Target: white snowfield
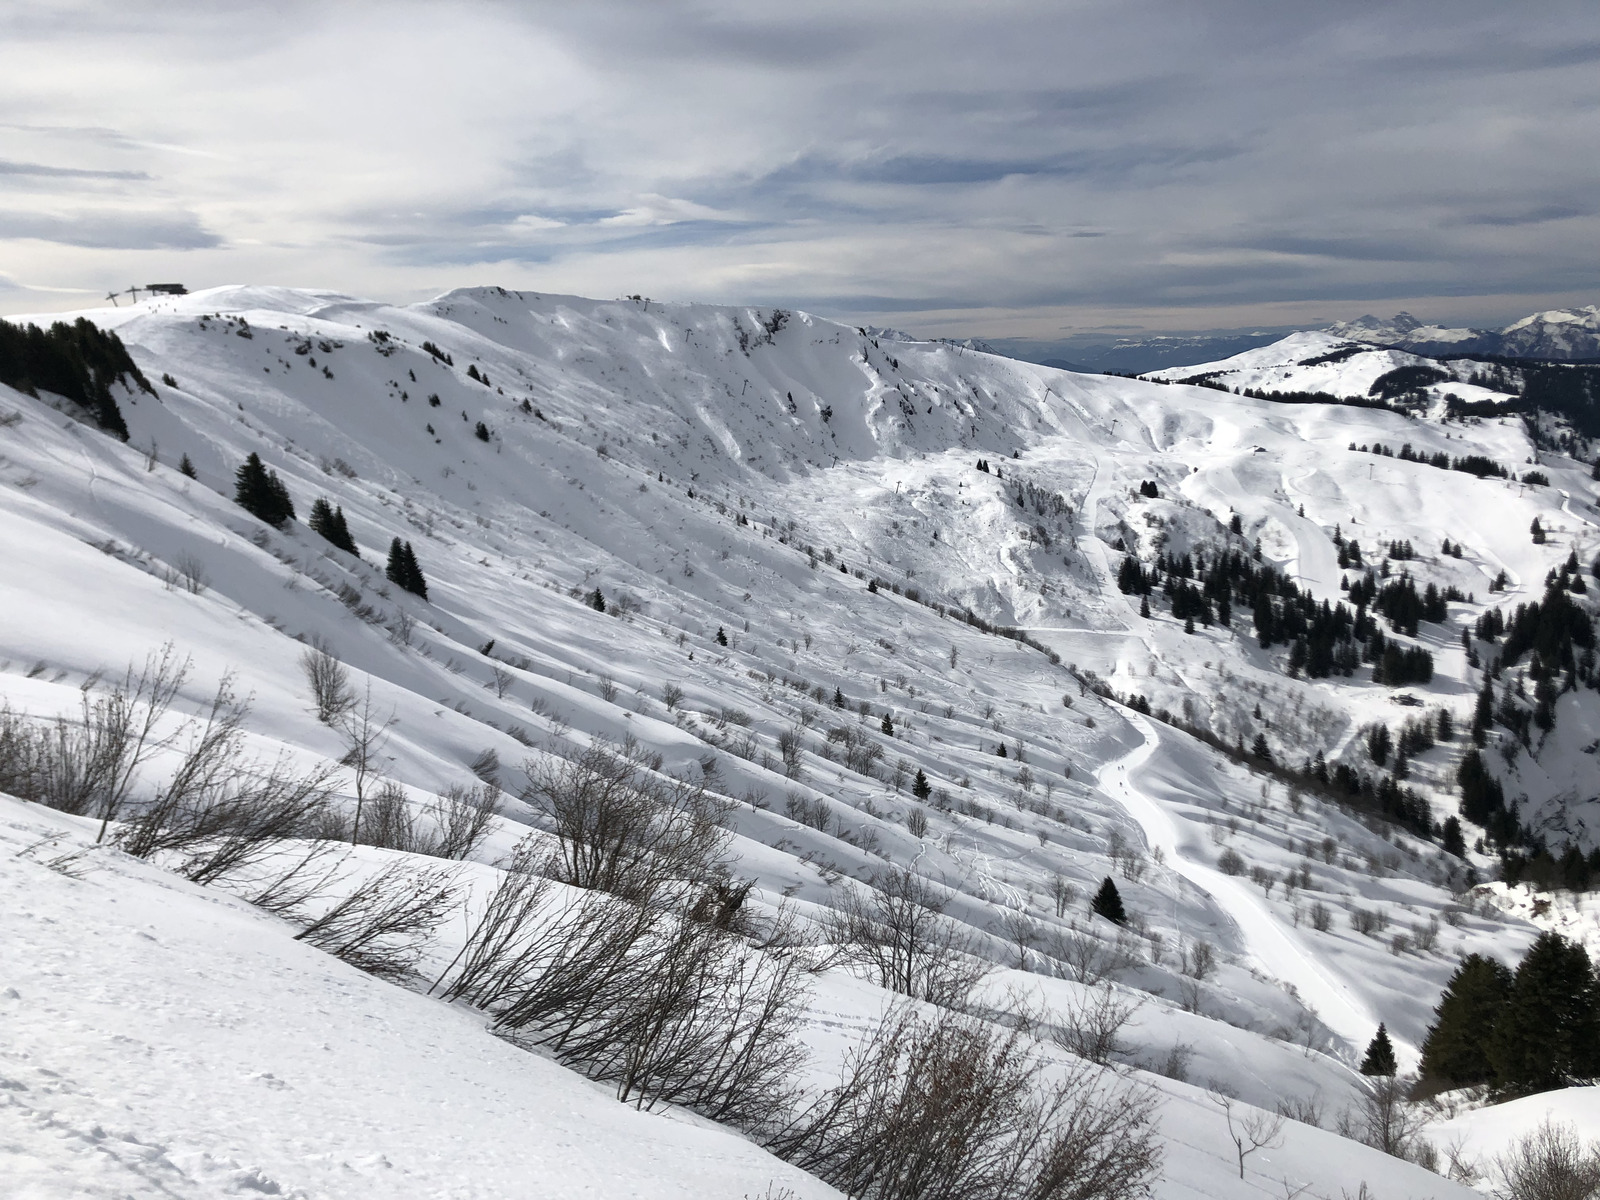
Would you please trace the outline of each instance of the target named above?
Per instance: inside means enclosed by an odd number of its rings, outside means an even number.
[[[1233,744],[1264,735],[1278,761],[1365,761],[1361,730],[1414,714],[1364,678],[1295,679],[1254,639],[1247,614],[1187,633],[1158,594],[1147,619],[1114,585],[1120,556],[1254,550],[1330,603],[1341,597],[1335,527],[1378,561],[1383,542],[1412,540],[1414,577],[1474,595],[1418,637],[1437,660],[1433,684],[1408,690],[1467,724],[1477,686],[1458,635],[1487,605],[1537,598],[1545,574],[1574,550],[1586,564],[1598,549],[1594,487],[1583,464],[1536,449],[1514,420],[1445,424],[1372,409],[1272,404],[1207,389],[1071,374],[950,346],[868,334],[800,313],[466,290],[403,309],[322,292],[240,286],[87,314],[120,334],[156,392],[117,391],[132,437],[122,445],[42,399],[0,390],[0,700],[34,715],[61,713],[168,641],[194,664],[178,708],[193,712],[227,671],[252,698],[252,747],[308,764],[338,759],[340,738],[314,718],[299,660],[308,638],[328,643],[392,720],[382,768],[419,802],[497,757],[503,821],[474,868],[483,871],[538,819],[520,799],[524,759],[626,736],[735,801],[733,851],[758,903],[815,915],[892,864],[910,864],[951,888],[950,907],[998,968],[982,989],[1070,1011],[1085,987],[1045,957],[1054,937],[1123,944],[1115,994],[1137,1004],[1113,1061],[1161,1095],[1162,1197],[1353,1193],[1364,1180],[1381,1200],[1471,1193],[1329,1131],[1362,1087],[1353,1067],[1380,1020],[1409,1061],[1459,956],[1481,950],[1514,962],[1537,929],[1523,916],[1458,902],[1465,867],[1427,843],[1290,789],[1095,694],[1090,673]],[[23,1195],[744,1196],[833,1194],[733,1133],[677,1112],[636,1113],[578,1076],[490,1037],[483,1017],[370,978],[291,939],[292,928],[111,850],[86,854],[76,877],[48,869],[38,839],[93,840],[80,821],[0,800],[0,1179],[24,1179]],[[1596,720],[1592,693],[1579,693],[1543,749],[1505,777],[1554,828],[1588,829],[1581,732]],[[836,968],[816,979],[807,1035],[822,1080],[891,997]],[[1238,1165],[1221,1106],[1206,1090],[1319,1116]],[[284,479],[302,520],[275,531],[232,503],[234,470],[252,451]],[[1347,449],[1375,442],[1539,467],[1552,486],[1525,486]],[[1411,783],[1449,816],[1460,738],[1414,758]],[[430,587],[426,603],[385,582],[382,563],[394,537],[411,542]],[[342,507],[362,556],[338,552],[302,524],[317,496]],[[1111,875],[1133,920],[1125,932],[1088,913],[1088,897]],[[1022,627],[1059,659],[962,619]],[[1381,937],[1357,932],[1351,918],[1375,909],[1389,922]],[[1256,875],[1219,872],[1223,849],[1239,853]],[[935,790],[923,804],[909,790],[919,768]],[[1215,949],[1214,969],[1193,971],[1200,942]],[[1514,590],[1491,599],[1487,583],[1504,569]],[[786,771],[779,738],[800,746]]]

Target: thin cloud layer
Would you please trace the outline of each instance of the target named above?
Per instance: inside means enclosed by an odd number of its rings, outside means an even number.
[[[1600,270],[1586,248],[1600,243],[1600,12],[1587,0],[1523,8],[1472,0],[1290,7],[1258,0],[795,5],[769,12],[731,3],[452,4],[231,3],[8,5],[0,25],[0,263],[18,286],[0,293],[0,309],[61,307],[28,288],[81,288],[85,296],[159,276],[199,286],[241,280],[320,286],[400,300],[485,281],[538,290],[793,305],[930,333],[1045,339],[1110,325],[1170,329],[1298,322],[1403,305],[1431,319],[1496,323],[1538,307],[1600,299]]]

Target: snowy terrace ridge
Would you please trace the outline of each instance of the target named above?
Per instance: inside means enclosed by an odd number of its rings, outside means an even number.
[[[1296,769],[1316,758],[1377,778],[1366,731],[1445,709],[1466,730],[1481,678],[1458,634],[1492,606],[1536,599],[1568,555],[1595,556],[1594,485],[1581,461],[1539,446],[1513,418],[1455,422],[1376,409],[1277,405],[1210,389],[1072,374],[950,345],[874,334],[798,312],[464,290],[403,309],[324,292],[239,286],[87,314],[119,334],[156,394],[119,391],[126,445],[74,419],[67,403],[0,390],[4,640],[0,684],[13,713],[69,714],[166,642],[194,663],[171,717],[201,708],[226,672],[252,704],[241,736],[254,755],[327,770],[340,826],[384,779],[391,825],[349,860],[344,887],[394,861],[428,864],[392,830],[432,828],[452,789],[492,787],[499,816],[459,876],[464,905],[481,905],[524,835],[554,845],[552,812],[528,780],[603,746],[626,747],[652,779],[680,779],[724,805],[730,867],[758,924],[785,913],[797,943],[824,957],[797,1022],[807,1084],[824,1087],[898,992],[834,936],[901,871],[935,889],[950,946],[987,971],[969,1003],[993,1015],[1048,1012],[1047,1073],[1119,1068],[1104,1086],[1152,1089],[1165,1160],[1156,1195],[1189,1197],[1296,1180],[1331,1195],[1381,1177],[1418,1196],[1467,1193],[1332,1131],[1368,1095],[1353,1068],[1379,1020],[1411,1066],[1443,984],[1463,953],[1520,954],[1536,926],[1463,892],[1479,828],[1467,823],[1467,858],[1134,712],[1116,696]],[[30,1057],[4,1061],[31,1161],[89,1178],[78,1147],[130,1085],[125,1072],[49,1032],[62,1021],[118,1029],[160,1059],[180,1036],[108,1021],[91,945],[59,932],[98,889],[169,946],[167,958],[127,957],[110,987],[158,998],[200,962],[226,961],[195,1002],[207,1065],[241,1052],[225,1030],[244,1004],[238,928],[249,928],[301,985],[266,1019],[286,1048],[261,1050],[258,1071],[312,1097],[290,1136],[278,1116],[244,1126],[179,1103],[109,1124],[128,1145],[160,1144],[163,1187],[200,1196],[225,1169],[312,1194],[431,1194],[468,1174],[428,1138],[392,1137],[329,1092],[301,1046],[326,996],[357,995],[394,1028],[454,1049],[453,1106],[512,1072],[526,1096],[596,1095],[577,1075],[487,1038],[484,1015],[370,979],[292,939],[298,927],[186,883],[93,846],[96,823],[6,801],[9,833],[12,855],[7,941],[33,950],[10,986]],[[1395,643],[1431,655],[1432,681],[1396,690],[1370,676],[1290,673],[1290,644],[1261,645],[1244,609],[1231,622],[1170,611],[1187,560],[1259,563],[1319,604],[1343,598],[1352,539],[1373,563],[1402,542],[1411,578],[1464,597]],[[1537,751],[1489,760],[1509,796],[1554,835],[1585,838],[1596,817],[1582,791],[1594,694],[1564,692]],[[615,1139],[660,1138],[666,1190],[831,1194],[825,1185],[714,1127],[615,1118]],[[302,662],[312,644],[336,658],[383,732],[359,785],[338,723],[318,720]],[[1457,813],[1461,739],[1413,749],[1407,782],[1440,821]],[[282,481],[302,520],[269,527],[233,503],[235,471],[252,452]],[[1537,469],[1548,483],[1470,476],[1371,451],[1378,444]],[[1271,1148],[1237,1159],[1228,1133],[1247,1104],[1295,1116]],[[470,1143],[504,1188],[545,1164],[495,1142],[499,1110]],[[549,1176],[552,1195],[606,1170],[649,1169],[598,1143]],[[428,588],[425,602],[384,578],[394,540],[411,543]],[[318,498],[339,510],[358,554],[335,548],[303,523]],[[419,979],[445,972],[462,936],[443,927],[417,954]],[[1176,589],[1145,604],[1117,586],[1129,558]],[[135,814],[171,772],[170,750],[130,790]],[[377,1082],[365,1049],[343,1046],[333,1072]],[[1109,876],[1127,913],[1120,926],[1088,908]],[[392,1044],[398,1080],[432,1070],[422,1049]],[[77,981],[42,1010],[29,1007],[62,971]],[[47,1089],[39,1065],[74,1082]]]

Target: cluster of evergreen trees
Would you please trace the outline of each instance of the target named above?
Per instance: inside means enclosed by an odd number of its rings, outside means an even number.
[[[359,552],[350,533],[341,507],[331,506],[325,498],[319,497],[314,503],[308,519],[309,527],[336,547],[359,558]]]
[[[0,320],[0,382],[35,397],[41,389],[64,397],[87,409],[101,429],[125,441],[129,436],[125,421],[110,390],[112,383],[131,381],[146,393],[155,394],[115,332],[103,331],[81,316],[71,325],[57,321],[47,331],[31,324],[23,328]]]
[[[1414,450],[1408,442],[1397,451],[1379,442],[1368,445],[1351,442],[1348,447],[1351,451],[1368,452],[1378,456],[1391,457],[1427,465],[1440,469],[1448,469],[1471,474],[1479,478],[1496,477],[1509,479],[1511,474],[1508,469],[1494,460],[1482,455],[1474,454],[1454,458],[1443,452],[1425,454]]]
[[[296,519],[296,512],[288,490],[276,472],[265,467],[257,453],[251,452],[244,463],[237,469],[235,502],[266,523],[279,528]]]
[[[386,577],[397,586],[426,600],[428,596],[427,584],[410,543],[396,537],[392,540],[386,567]]]
[[[1408,574],[1381,586],[1370,572],[1348,588],[1354,611],[1342,603],[1320,602],[1280,572],[1238,551],[1225,551],[1207,561],[1202,553],[1158,556],[1154,569],[1146,568],[1136,557],[1126,556],[1118,568],[1118,588],[1125,594],[1151,595],[1158,587],[1165,591],[1174,619],[1231,625],[1234,603],[1249,607],[1259,644],[1264,648],[1283,643],[1290,647],[1288,671],[1314,678],[1353,674],[1362,663],[1373,665],[1374,681],[1396,686],[1432,681],[1434,664],[1431,652],[1390,642],[1367,611],[1369,607],[1387,617],[1396,630],[1415,637],[1418,620],[1444,621],[1448,614],[1446,601],[1463,598],[1454,588],[1442,593],[1431,584],[1420,595]]]
[[[1600,985],[1585,949],[1551,932],[1541,934],[1514,973],[1497,961],[1475,953],[1463,960],[1447,985],[1422,1048],[1421,1074],[1424,1086],[1434,1091],[1485,1083],[1502,1095],[1526,1095],[1600,1077]]]

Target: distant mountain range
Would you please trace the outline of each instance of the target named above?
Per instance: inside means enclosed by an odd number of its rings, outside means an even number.
[[[1554,309],[1532,314],[1497,331],[1469,328],[1451,328],[1428,325],[1404,311],[1387,320],[1370,315],[1330,326],[1326,332],[1348,339],[1401,348],[1424,354],[1478,353],[1527,358],[1563,360],[1600,358],[1600,304],[1578,308]]]
[[[1404,311],[1386,319],[1371,315],[1331,325],[1324,331],[1337,337],[1429,355],[1452,354],[1485,354],[1538,359],[1571,360],[1600,358],[1600,305],[1538,312],[1498,330],[1447,327],[1429,324]],[[1287,334],[1307,331],[1286,325],[1269,329],[1124,338],[1109,343],[1087,344],[1076,339],[1060,344],[1013,344],[998,339],[992,346],[1001,353],[1058,368],[1094,373],[1138,374],[1217,361],[1276,342]]]

